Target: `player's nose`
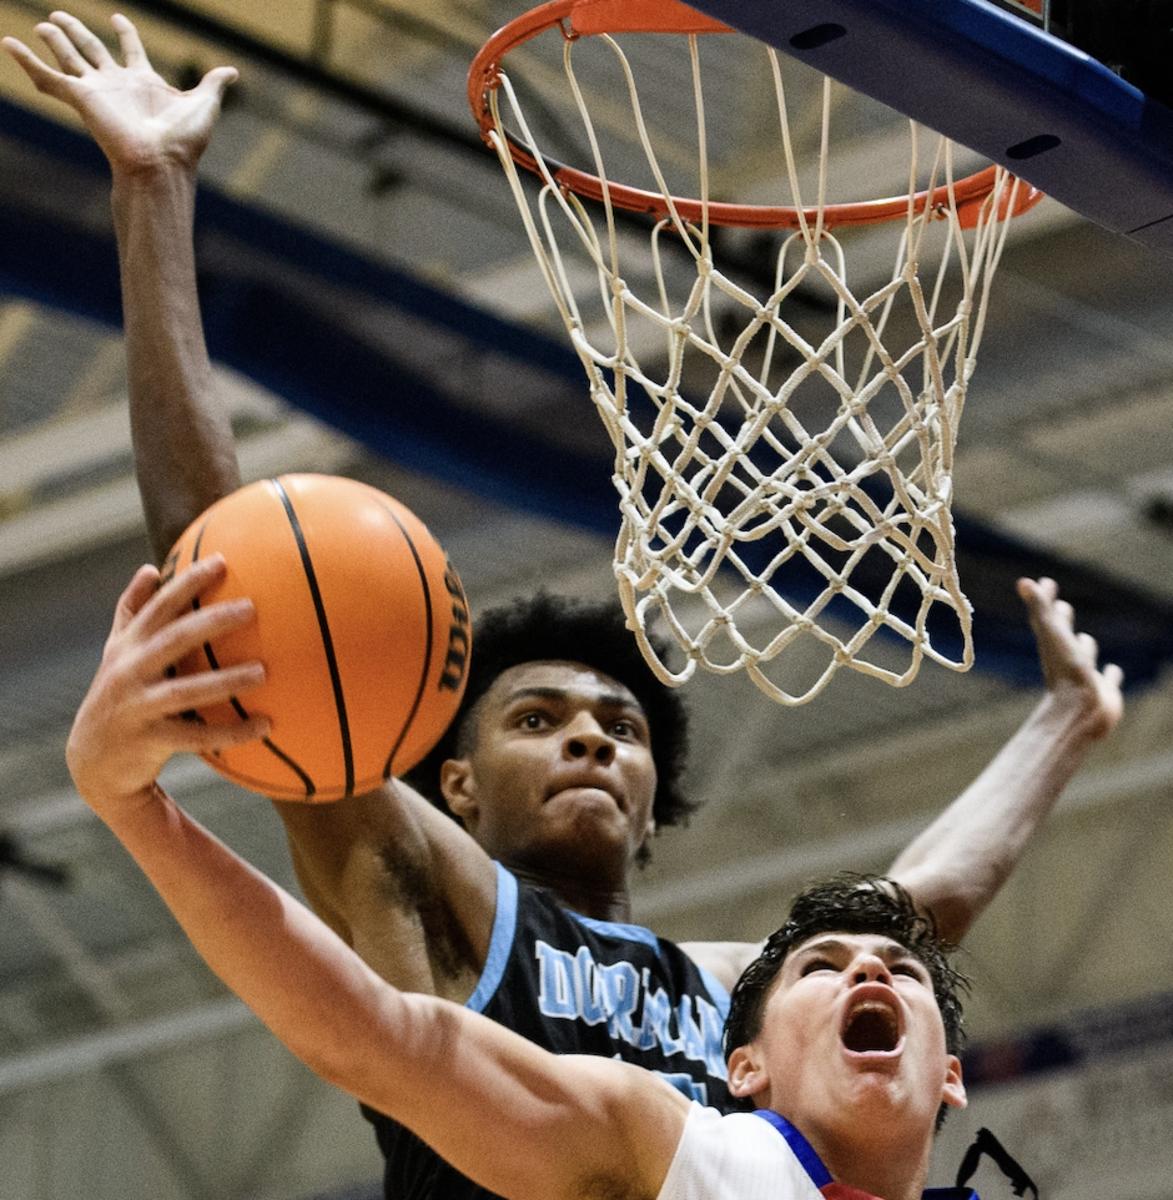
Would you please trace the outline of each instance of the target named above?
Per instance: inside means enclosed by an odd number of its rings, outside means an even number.
[[[885,961],[875,953],[867,952],[862,952],[852,960],[849,974],[853,984],[875,982],[892,983],[891,973]]]
[[[579,713],[567,728],[563,743],[563,757],[574,760],[591,759],[603,765],[607,765],[615,758],[615,743],[595,718],[590,713]]]

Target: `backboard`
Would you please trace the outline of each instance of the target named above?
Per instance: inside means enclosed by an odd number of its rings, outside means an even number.
[[[767,43],[1002,164],[1060,202],[1108,229],[1130,235],[1157,250],[1173,253],[1173,111],[1147,97],[1086,54],[986,0],[776,0],[699,0],[695,7]]]

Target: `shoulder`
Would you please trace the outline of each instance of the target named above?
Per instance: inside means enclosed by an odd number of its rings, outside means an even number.
[[[724,1114],[693,1104],[660,1194],[660,1200],[757,1200],[766,1196],[773,1200],[819,1200],[819,1189],[786,1141],[770,1123],[751,1113]]]

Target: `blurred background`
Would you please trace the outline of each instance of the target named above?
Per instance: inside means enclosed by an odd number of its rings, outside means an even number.
[[[963,676],[929,664],[903,692],[844,671],[812,706],[782,710],[740,678],[698,678],[686,688],[694,725],[690,793],[705,803],[688,830],[665,833],[637,884],[636,918],[675,938],[747,938],[767,934],[797,884],[832,868],[881,869],[981,768],[1036,703],[1041,686],[1013,579],[1051,573],[1130,680],[1124,724],[1088,763],[963,952],[977,986],[971,1011],[973,1107],[948,1125],[940,1150],[943,1183],[978,1125],[991,1125],[1051,1197],[1138,1200],[1173,1195],[1173,904],[1173,674],[1173,301],[1168,264],[1048,201],[1015,225],[996,286],[955,462],[961,580],[976,608],[977,668]],[[294,469],[346,473],[388,489],[428,522],[459,568],[475,612],[536,588],[597,598],[609,595],[616,515],[609,449],[493,155],[482,147],[465,100],[464,75],[477,46],[521,7],[492,0],[269,0],[261,4],[151,2],[126,5],[161,73],[190,87],[208,67],[232,61],[242,72],[205,161],[197,240],[205,323],[248,478]],[[96,665],[116,595],[147,552],[130,458],[116,265],[104,162],[66,112],[42,100],[6,57],[0,73],[0,1200],[216,1200],[376,1197],[380,1160],[353,1102],[314,1080],[211,978],[135,868],[73,793],[63,761],[64,735]],[[722,87],[707,95],[717,188],[730,198],[769,195],[778,139],[769,141],[760,63],[732,36],[704,47]],[[196,815],[274,877],[293,885],[282,830],[266,801],[229,787],[196,761],[178,761],[166,780]],[[836,101],[843,199],[899,186],[906,122],[842,90]],[[679,51],[643,38],[631,49],[657,143],[686,188],[694,132],[682,99]],[[522,52],[512,73],[555,156],[581,161],[581,139],[568,124],[557,48]],[[621,159],[631,154],[625,115],[604,75],[583,84]],[[769,239],[737,234],[718,244],[742,279],[760,278]],[[29,41],[48,4],[0,0],[0,29]],[[885,251],[866,237],[850,249],[860,285],[883,276]],[[814,152],[811,79],[794,82],[800,148]],[[85,0],[71,10],[108,37],[110,8]],[[1000,1180],[982,1175],[986,1197],[1008,1194]]]

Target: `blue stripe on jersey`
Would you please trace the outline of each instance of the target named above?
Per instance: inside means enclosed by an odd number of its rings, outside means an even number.
[[[831,1175],[813,1148],[801,1133],[783,1117],[770,1110],[756,1110],[754,1114],[767,1121],[783,1136],[792,1151],[816,1187],[820,1189],[833,1182]]]
[[[753,1114],[767,1121],[781,1134],[815,1186],[821,1190],[834,1182],[830,1173],[808,1141],[790,1122],[772,1110],[756,1110]],[[948,1188],[926,1189],[922,1194],[922,1200],[979,1200],[978,1193],[970,1188]]]
[[[645,944],[655,951],[659,952],[659,938],[650,930],[640,925],[600,920],[571,911],[573,918],[600,935]],[[701,965],[695,964],[723,1022],[728,1017],[729,997],[727,990],[713,974]]]
[[[477,1012],[482,1012],[497,990],[508,962],[516,931],[518,886],[516,878],[498,863],[494,863],[497,875],[496,909],[489,947],[484,968],[476,988],[466,1003],[466,1007]]]
[[[572,912],[570,913],[575,919],[598,934],[625,941],[642,943],[658,951],[659,945],[657,936],[647,928],[638,925],[600,920]]]

